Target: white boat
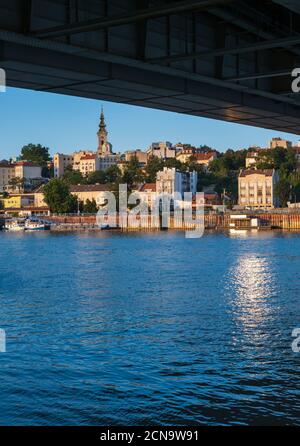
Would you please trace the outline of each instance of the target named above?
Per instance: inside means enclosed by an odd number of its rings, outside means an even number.
[[[45,224],[45,223],[39,221],[27,220],[26,219],[25,226],[25,230],[28,231],[37,231],[46,230],[50,229],[50,226]]]
[[[25,231],[25,225],[24,221],[15,219],[13,220],[6,221],[5,226],[5,230],[13,232],[20,232]]]

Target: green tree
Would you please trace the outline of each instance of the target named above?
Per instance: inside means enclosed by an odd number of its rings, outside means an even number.
[[[87,183],[90,184],[97,184],[95,183],[103,184],[106,182],[106,178],[105,171],[103,170],[97,170],[99,171],[92,172],[88,175],[87,179]]]
[[[85,184],[86,182],[86,178],[84,177],[83,176],[80,171],[76,170],[73,170],[71,166],[67,166],[69,167],[66,167],[63,177],[62,177],[66,184],[71,185]]]
[[[67,213],[74,212],[77,208],[78,203],[76,197],[70,194],[69,187],[64,180],[58,179],[51,179],[48,184],[45,185],[44,190],[44,199],[50,208],[51,212],[56,213]]]
[[[281,178],[277,183],[275,187],[275,193],[277,196],[280,202],[280,206],[282,207],[286,207],[289,199],[290,198],[291,188],[290,182],[285,178]]]
[[[157,172],[162,170],[164,166],[164,164],[163,160],[153,155],[149,157],[148,162],[145,169],[146,177],[146,181],[149,183],[153,183],[157,180],[156,179]]]
[[[30,144],[23,146],[21,150],[21,154],[20,158],[36,164],[43,167],[47,166],[47,162],[50,161],[49,148],[45,147],[40,144],[34,144],[30,143]]]
[[[171,168],[175,168],[180,171],[184,170],[183,169],[183,163],[182,163],[178,160],[175,158],[168,158],[164,163],[164,167]]]
[[[96,214],[98,210],[98,208],[95,199],[90,200],[88,199],[87,198],[86,202],[83,207],[83,212],[89,214]]]
[[[123,182],[128,184],[129,190],[132,189],[133,185],[135,185],[142,181],[144,178],[139,165],[139,161],[138,161],[137,157],[133,156],[128,163],[124,171],[123,177],[122,180]]]
[[[113,183],[117,182],[121,180],[121,172],[118,166],[116,165],[112,165],[105,170],[105,183]]]

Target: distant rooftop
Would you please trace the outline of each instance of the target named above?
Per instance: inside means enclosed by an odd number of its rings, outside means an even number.
[[[77,192],[96,192],[111,191],[113,187],[111,184],[96,184],[86,185],[82,185],[78,184],[80,185],[71,185],[69,189],[71,190],[69,191],[74,193]]]
[[[242,177],[244,177],[256,174],[256,175],[261,174],[259,175],[269,176],[273,177],[274,170],[272,169],[250,169],[246,170],[243,170],[240,174],[239,176]]]

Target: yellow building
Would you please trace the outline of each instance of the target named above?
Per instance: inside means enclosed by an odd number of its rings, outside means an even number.
[[[217,158],[217,153],[214,151],[207,152],[205,153],[197,151],[197,149],[191,148],[186,148],[176,155],[176,159],[181,162],[186,164],[189,160],[193,159],[193,161],[200,165],[202,165],[206,168],[208,168],[209,164],[215,159]]]
[[[76,167],[81,173],[84,176],[88,176],[89,174],[99,170],[99,160],[98,155],[94,154],[86,154],[80,158],[79,164]]]
[[[32,194],[13,194],[8,197],[3,199],[2,202],[3,200],[4,209],[12,209],[12,208],[16,209],[20,209],[27,206],[34,206],[34,195]]]
[[[13,196],[6,198],[3,199],[3,205],[4,209],[14,208],[16,209],[20,209],[21,207],[21,201],[22,203],[21,195],[17,196]]]
[[[275,186],[279,178],[277,172],[273,169],[259,170],[261,169],[249,169],[241,171],[238,179],[239,195],[239,206],[252,209],[256,209],[260,208],[264,209],[277,207],[279,204],[275,192]]]

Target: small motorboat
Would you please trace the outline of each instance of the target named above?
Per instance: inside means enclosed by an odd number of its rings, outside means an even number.
[[[35,231],[50,230],[50,225],[48,225],[40,221],[36,220],[26,220],[25,225],[25,231]]]
[[[5,223],[4,229],[8,231],[15,232],[21,232],[25,231],[25,224],[24,220],[17,219],[13,219],[11,220],[7,220]]]

